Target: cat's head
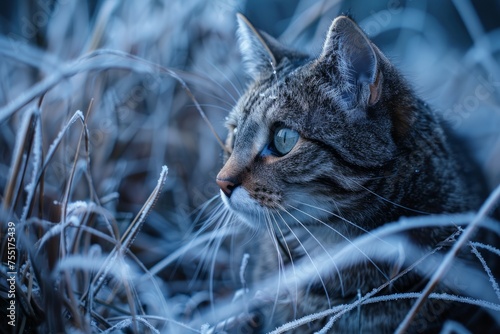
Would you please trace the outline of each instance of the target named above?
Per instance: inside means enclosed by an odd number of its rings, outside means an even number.
[[[345,215],[346,211],[355,212],[367,193],[366,187],[369,180],[381,176],[396,154],[398,138],[403,137],[411,124],[413,117],[405,94],[409,94],[405,85],[387,60],[351,18],[343,16],[336,18],[331,25],[320,55],[313,58],[285,47],[267,34],[256,31],[243,16],[238,16],[240,47],[249,74],[254,80],[229,115],[227,125],[229,131],[227,143],[229,153],[217,179],[225,204],[251,225],[261,224],[270,219],[291,224],[312,222],[334,212]]]

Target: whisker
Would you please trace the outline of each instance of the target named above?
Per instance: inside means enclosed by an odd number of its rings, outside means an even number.
[[[284,277],[286,278],[286,275],[284,269],[285,268],[283,259],[279,250],[278,242],[275,237],[273,232],[272,223],[269,210],[266,209],[265,212],[266,216],[264,217],[266,221],[266,225],[268,233],[272,241],[276,251],[278,263],[278,284],[276,288],[276,294],[274,299],[273,308],[271,313],[270,320],[272,322],[278,303],[281,288],[281,284],[282,272]]]
[[[290,264],[292,269],[293,275],[295,278],[297,275],[295,269],[294,261],[289,247],[284,235],[282,231],[279,227],[279,225],[275,217],[269,209],[266,210],[270,220],[272,216],[272,219],[274,222],[275,229],[272,230],[278,230],[285,245],[284,248],[278,238],[274,233],[272,236],[275,240],[276,245],[284,251],[288,256],[290,260]],[[295,291],[293,303],[294,319],[297,313],[298,297],[298,282],[294,278],[295,286]],[[284,263],[282,268],[285,278],[286,276],[285,267]],[[277,249],[278,254],[280,255],[278,247]],[[280,256],[283,263],[283,261],[281,255]]]
[[[203,103],[198,104],[202,107],[217,109],[225,112],[226,113],[232,112],[231,111],[232,107],[234,107],[230,104],[228,103],[226,104],[230,107],[229,108],[227,107],[215,104]],[[191,104],[186,106],[193,107],[196,105]]]
[[[380,195],[364,186],[358,182],[354,180],[352,180],[354,183],[363,189],[374,195],[378,198],[388,203],[397,207],[402,208],[406,210],[424,215],[428,215],[432,213],[410,208],[392,201]]]
[[[205,222],[202,226],[197,232],[198,234],[204,231],[212,225],[214,221],[218,221],[217,220],[212,218],[216,215],[220,214],[222,208],[223,208],[224,204],[221,202],[219,202]],[[200,207],[199,212],[193,221],[192,227],[193,226],[195,226],[200,222],[203,215],[209,206],[213,204],[214,201],[218,199],[221,195],[216,195],[211,198],[207,201]],[[196,234],[195,237],[197,236]]]
[[[293,200],[299,204],[304,205],[322,212],[326,213],[339,219],[357,228],[363,232],[372,236],[378,240],[379,241],[386,243],[387,245],[391,245],[391,244],[374,234],[370,231],[355,223],[349,220],[344,217],[333,212],[320,207],[309,204],[305,202],[295,200]],[[334,202],[336,206],[338,211],[338,205]],[[325,224],[324,222],[321,223]]]
[[[231,218],[232,214],[224,206],[221,202],[215,209],[213,214],[208,218],[213,220],[213,222],[208,222],[205,226],[205,223],[195,236],[194,236],[193,240],[199,238],[202,229],[206,230],[207,229],[215,224],[213,231],[210,232],[210,237],[206,245],[200,250],[199,254],[200,261],[196,269],[190,284],[190,289],[198,278],[201,272],[207,271],[209,267],[209,264],[206,259],[208,258],[211,253],[209,249],[213,249],[214,242],[218,242],[219,247],[222,240],[227,236],[225,235],[220,235],[221,230],[223,225],[228,225],[228,221],[230,224],[232,220]],[[217,249],[212,252],[217,252]]]
[[[210,83],[212,88],[214,84],[215,85],[219,88],[236,104],[238,99],[242,94],[241,92],[227,76],[224,72],[221,71],[218,67],[213,64],[209,62],[208,63],[208,64],[221,74],[232,87],[236,92],[236,93],[240,95],[235,97],[235,96],[229,92],[229,91],[221,82],[221,80],[215,80],[207,76],[203,73],[199,73],[200,69],[199,69],[195,72],[198,72],[197,76],[199,80],[204,80]]]
[[[342,295],[343,297],[345,294],[345,292],[342,278],[340,272],[340,270],[337,265],[335,260],[333,258],[330,253],[309,229],[301,222],[290,212],[284,208],[282,207],[281,209],[293,218],[316,242],[330,259],[335,268],[336,271],[340,282],[340,286]],[[289,205],[290,207],[294,208],[293,206]],[[334,232],[336,232],[340,234],[340,232],[336,231]]]
[[[187,233],[187,235],[192,235],[191,239],[188,244],[184,248],[187,250],[194,248],[194,244],[198,241],[200,237],[204,232],[215,224],[215,222],[219,221],[219,217],[223,215],[224,208],[222,207],[223,203],[219,203],[216,207],[213,208],[209,216],[206,221],[196,233],[193,233],[193,228],[200,222],[203,215],[209,207],[219,196],[214,196],[203,204],[200,208],[194,211],[200,210],[199,211],[192,223],[190,228]],[[188,252],[182,252],[177,260],[177,262],[172,271],[171,276],[172,277],[179,267],[183,261],[184,257]],[[217,234],[222,232],[219,227]],[[211,235],[209,240],[213,239]],[[225,232],[231,232],[230,230]]]
[[[212,314],[213,314],[215,320],[215,306],[214,285],[215,267],[218,253],[221,247],[222,243],[228,235],[234,236],[236,231],[235,226],[232,226],[234,221],[232,212],[226,208],[221,201],[214,209],[208,219],[195,236],[194,240],[198,239],[201,232],[199,231],[205,231],[213,226],[213,231],[210,232],[210,237],[206,245],[202,249],[199,256],[200,260],[199,264],[197,266],[189,285],[190,290],[202,272],[208,272],[208,291]],[[221,235],[220,231],[224,230],[223,227],[229,227],[226,229],[232,232],[230,233]],[[211,261],[206,260],[211,256]]]
[[[217,255],[222,243],[223,239],[224,238],[219,238],[214,248],[209,275],[209,298],[212,311],[215,320],[216,318],[215,304],[214,289],[214,281],[215,269],[216,259]],[[225,211],[229,213],[229,217],[231,216],[230,211]]]
[[[281,214],[277,211],[276,213],[281,219],[284,224],[292,234],[299,244],[300,246],[304,251],[307,257],[308,257],[316,272],[323,288],[328,301],[329,308],[331,307],[331,303],[327,288],[321,275],[319,270],[316,265],[316,264],[309,253],[293,230],[286,222],[286,221]]]
[[[240,89],[237,87],[236,86],[232,80],[230,80],[226,73],[222,71],[216,66],[214,64],[210,64],[213,68],[221,74],[227,82],[229,82],[233,89],[237,92],[238,96],[236,98],[223,87],[222,88],[222,84],[219,83],[221,88],[232,98],[235,103],[237,103],[236,99],[237,98],[241,97],[243,95]],[[235,75],[235,78],[237,78],[240,76]],[[231,68],[231,71],[234,75],[234,72]],[[215,81],[218,82],[220,81]],[[241,87],[241,82],[240,85]]]
[[[382,274],[385,279],[390,279],[369,256],[354,243],[347,237],[345,236],[337,230],[328,224],[317,218],[291,205],[288,205],[292,208],[304,214],[325,226],[340,236],[350,244],[357,250],[376,268],[378,272]],[[337,267],[336,269],[340,277],[339,269]],[[386,243],[392,247],[394,246],[384,241]],[[302,223],[299,224],[303,225]]]
[[[200,90],[202,94],[203,94],[214,99],[223,103],[229,106],[230,107],[234,106],[237,102],[234,98],[234,97],[228,94],[230,96],[231,100],[232,101],[229,101],[222,97],[216,94],[210,93],[209,91],[205,90]],[[227,94],[227,91],[226,92]]]

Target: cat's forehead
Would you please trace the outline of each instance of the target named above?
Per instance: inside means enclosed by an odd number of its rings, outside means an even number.
[[[253,83],[247,91],[245,95],[241,98],[235,110],[240,122],[244,122],[247,119],[255,119],[261,121],[271,121],[285,117],[284,108],[292,103],[289,101],[301,84],[300,76],[301,74],[301,69],[296,70],[280,71]]]
[[[295,129],[300,132],[305,132],[315,121],[319,121],[326,116],[323,110],[328,109],[331,114],[337,109],[335,101],[330,98],[336,96],[335,85],[331,85],[332,76],[325,78],[314,62],[310,62],[299,67],[286,69],[254,83],[242,97],[233,111],[232,116],[233,122],[239,127],[243,127],[246,122],[256,123],[269,128],[278,123]],[[329,85],[325,84],[326,79],[331,81]],[[330,120],[333,115],[327,115]]]

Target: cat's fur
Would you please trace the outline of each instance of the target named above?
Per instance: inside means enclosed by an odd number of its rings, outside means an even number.
[[[427,104],[418,98],[398,71],[350,18],[341,15],[333,21],[320,55],[314,58],[286,48],[270,36],[256,31],[243,17],[239,16],[239,34],[242,53],[253,82],[229,115],[227,124],[229,131],[227,161],[217,177],[225,205],[240,217],[242,222],[261,232],[261,237],[254,238],[250,256],[253,283],[278,276],[279,258],[287,268],[302,262],[314,263],[316,258],[339,251],[357,237],[404,216],[461,212],[478,209],[483,199],[480,180],[471,180],[469,159],[452,147],[445,127]],[[377,266],[364,259],[339,267],[331,263],[315,263],[315,268],[327,265],[328,272],[314,271],[306,285],[293,286],[288,292],[281,292],[276,303],[275,292],[260,293],[245,328],[249,330],[270,330],[284,323],[340,304],[352,302],[386,282],[410,263],[398,264],[397,256],[392,261],[376,260]],[[413,300],[363,305],[341,317],[332,327],[340,333],[364,332],[369,333],[393,332],[408,311]],[[443,319],[455,311],[449,303],[427,303],[409,330],[414,332],[439,330]],[[455,232],[457,228],[430,228],[409,231],[405,237],[425,252],[438,246]],[[282,156],[269,148],[276,130],[283,127],[297,131],[301,137],[291,151]],[[412,271],[385,289],[381,293],[420,291],[422,277]],[[330,317],[326,317],[297,329],[302,333],[320,329]],[[435,316],[430,321],[425,313]],[[440,312],[433,311],[438,305]]]

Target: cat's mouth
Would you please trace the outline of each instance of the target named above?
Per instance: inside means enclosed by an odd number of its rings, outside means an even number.
[[[299,196],[294,200],[292,200],[293,204],[289,204],[284,206],[274,207],[276,206],[269,207],[252,196],[248,190],[241,186],[237,186],[228,197],[221,189],[220,195],[225,206],[230,210],[235,213],[246,223],[254,228],[268,221],[273,225],[281,226],[290,226],[301,226],[325,224],[321,221],[333,213],[326,210],[320,210],[318,206],[307,204],[305,199],[303,199]]]
[[[233,190],[230,196],[227,196],[221,189],[220,195],[226,207],[238,215],[251,225],[254,225],[256,220],[260,218],[264,213],[265,209],[254,199],[250,195],[247,190],[240,186]]]

